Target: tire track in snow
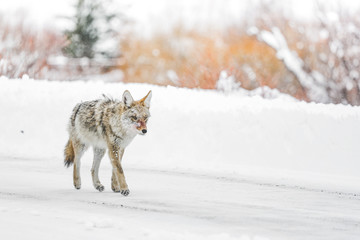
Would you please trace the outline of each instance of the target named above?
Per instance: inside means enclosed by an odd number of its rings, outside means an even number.
[[[360,193],[340,191],[334,191],[328,190],[321,188],[317,188],[307,187],[299,185],[293,184],[276,183],[277,181],[272,182],[268,182],[257,180],[247,179],[243,177],[239,178],[223,176],[218,176],[210,174],[190,172],[177,171],[173,170],[158,170],[154,169],[134,168],[129,168],[129,170],[138,171],[138,172],[157,173],[169,175],[174,175],[188,177],[203,179],[209,179],[221,181],[226,182],[232,182],[242,184],[246,184],[259,186],[263,187],[276,188],[287,190],[296,190],[309,192],[320,193],[335,195],[345,198],[351,199],[360,200]]]

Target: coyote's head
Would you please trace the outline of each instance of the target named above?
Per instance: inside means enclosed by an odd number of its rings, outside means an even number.
[[[132,130],[134,130],[139,134],[143,135],[147,133],[147,122],[150,116],[149,108],[150,106],[150,102],[152,95],[151,90],[146,96],[139,100],[135,101],[127,89],[123,94],[122,100],[125,106],[125,110],[121,117],[122,123]]]

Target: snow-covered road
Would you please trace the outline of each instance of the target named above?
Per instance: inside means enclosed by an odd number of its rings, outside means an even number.
[[[93,239],[101,237],[128,239],[325,239],[358,239],[360,235],[360,197],[358,193],[331,192],[319,189],[309,189],[298,186],[276,184],[246,179],[241,176],[231,177],[206,174],[129,168],[125,170],[131,193],[127,198],[110,190],[110,168],[106,163],[100,170],[100,177],[106,188],[102,193],[96,191],[91,184],[89,164],[85,164],[82,170],[83,188],[78,191],[72,188],[72,169],[64,169],[61,162],[0,157],[0,217],[1,235],[9,239],[20,239],[25,236],[29,239]]]

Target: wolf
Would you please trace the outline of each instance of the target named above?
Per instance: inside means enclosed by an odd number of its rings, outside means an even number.
[[[64,152],[65,158],[64,163],[66,167],[70,167],[73,163],[73,184],[76,189],[81,189],[80,166],[80,160],[84,152],[91,146],[93,147],[94,158],[91,170],[92,179],[94,188],[101,192],[105,189],[101,183],[98,176],[99,167],[107,148],[112,167],[111,189],[115,192],[119,192],[126,197],[130,192],[126,182],[123,169],[121,164],[125,148],[129,145],[136,135],[145,135],[147,132],[147,123],[150,117],[149,107],[153,92],[149,91],[147,95],[138,101],[134,101],[133,97],[127,89],[123,94],[122,101],[112,99],[104,95],[104,99],[83,102],[76,105],[73,110],[68,125],[69,139],[65,147]]]

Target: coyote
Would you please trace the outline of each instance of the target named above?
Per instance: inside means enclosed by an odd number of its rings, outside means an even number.
[[[101,99],[79,103],[74,108],[68,125],[69,139],[65,147],[64,152],[65,158],[64,163],[67,168],[74,163],[73,174],[73,182],[76,189],[81,189],[80,166],[80,158],[89,146],[93,146],[94,158],[91,171],[94,188],[101,192],[104,188],[99,179],[98,174],[100,163],[107,149],[112,165],[112,169],[111,187],[114,192],[119,192],[126,197],[130,193],[127,185],[122,167],[121,162],[125,149],[137,134],[144,135],[147,133],[147,122],[150,116],[149,108],[152,95],[151,91],[142,99],[135,101],[127,89],[123,94],[121,101],[111,99],[105,96]]]

